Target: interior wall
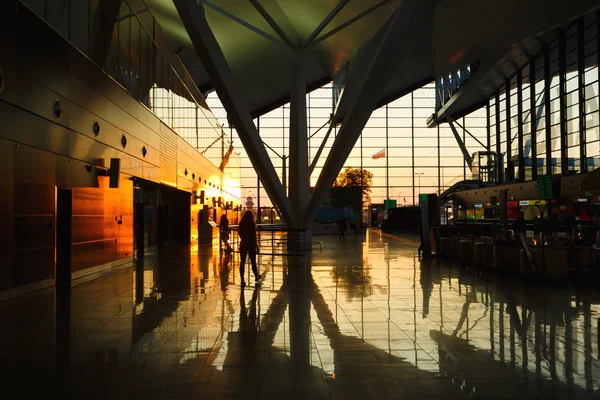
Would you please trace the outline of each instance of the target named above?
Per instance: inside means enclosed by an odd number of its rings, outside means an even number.
[[[119,188],[109,188],[108,177],[99,177],[99,188],[73,188],[72,234],[72,272],[78,271],[94,266],[104,264],[132,256],[133,246],[133,184],[131,180],[121,179],[119,183]]]
[[[137,101],[121,86],[26,7],[18,6],[16,1],[1,1],[0,6],[0,121],[0,274],[0,300],[52,285],[55,270],[56,226],[56,187],[72,189],[73,208],[72,231],[72,272],[82,274],[88,268],[131,257],[133,248],[133,177],[142,178],[158,186],[186,192],[187,215],[185,219],[189,243],[189,227],[190,193],[221,180],[222,172],[168,127],[146,107]],[[121,160],[119,189],[108,188],[108,177],[104,176],[112,157]],[[173,157],[161,157],[161,144],[167,137]],[[169,171],[168,181],[161,179],[161,170]]]

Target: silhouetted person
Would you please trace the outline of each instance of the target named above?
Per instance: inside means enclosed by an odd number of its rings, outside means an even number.
[[[229,222],[226,214],[222,214],[219,225],[220,229],[220,240],[224,245],[224,247],[225,251],[229,252],[233,251],[229,243]]]
[[[347,222],[345,219],[341,218],[338,222],[338,229],[340,237],[340,239],[345,239],[345,233],[347,229]]]
[[[570,237],[574,236],[574,229],[576,224],[576,220],[572,212],[571,214],[568,214],[564,221],[565,225],[565,229],[566,235]]]
[[[246,256],[249,256],[256,282],[260,280],[261,276],[258,272],[256,261],[256,256],[258,248],[256,230],[256,225],[251,211],[246,211],[242,218],[239,225],[240,247],[240,267],[241,285],[245,286],[244,276]]]
[[[524,217],[524,212],[520,212],[519,216],[515,221],[513,225],[513,229],[515,234],[515,237],[520,234],[525,234],[526,232],[526,223]]]
[[[597,212],[592,218],[593,225],[596,230],[596,231],[600,230],[600,216]]]
[[[559,223],[559,219],[557,214],[553,214],[550,223],[551,221],[552,235],[556,236],[557,234],[558,236]]]
[[[222,260],[223,263],[222,268],[220,274],[221,285],[221,289],[222,291],[226,291],[227,290],[230,268],[230,264],[232,257],[232,256],[231,252],[226,252]]]
[[[540,236],[541,228],[541,220],[540,216],[536,216],[534,219],[533,224],[533,234],[536,239]]]

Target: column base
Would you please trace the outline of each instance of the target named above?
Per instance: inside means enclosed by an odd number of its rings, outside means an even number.
[[[303,231],[292,231],[288,232],[287,237],[287,252],[300,252],[311,251],[312,247],[312,233],[311,229]]]

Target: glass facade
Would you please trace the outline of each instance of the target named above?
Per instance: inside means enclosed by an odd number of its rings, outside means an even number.
[[[372,204],[382,204],[385,199],[396,199],[399,206],[418,204],[418,193],[439,193],[458,181],[470,178],[470,172],[449,126],[445,125],[434,128],[427,128],[426,120],[435,110],[435,84],[431,83],[374,111],[344,166],[368,170],[374,174],[371,198]],[[281,180],[283,171],[283,156],[289,154],[289,106],[285,105],[255,120],[257,126]],[[333,109],[335,89],[332,83],[307,94],[307,111],[309,135],[309,160],[313,159],[327,132],[329,119]],[[486,108],[482,108],[459,120],[457,128],[470,153],[485,150],[474,138],[487,144]],[[271,205],[265,190],[261,187],[259,192],[257,176],[246,153],[242,150],[241,159],[241,173],[242,197],[260,197],[262,207]],[[311,177],[311,184],[315,185],[339,128],[334,128]],[[211,92],[206,101],[221,123],[227,125],[227,115],[216,94]],[[383,150],[387,156],[373,159],[374,155]],[[238,141],[236,132],[232,129],[231,138],[234,142]]]
[[[539,175],[554,174],[586,173],[600,166],[600,130],[599,103],[600,83],[598,77],[599,30],[598,11],[585,16],[574,22],[564,30],[539,54],[531,59],[529,63],[506,83],[487,103],[491,143],[499,153],[505,181],[524,181],[534,179]]]

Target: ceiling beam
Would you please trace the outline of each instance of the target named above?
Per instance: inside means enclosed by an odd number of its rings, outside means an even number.
[[[309,47],[313,47],[344,29],[375,11],[392,0],[383,0],[366,10],[347,21],[335,28],[329,31],[322,36],[312,41],[312,45]]]
[[[276,44],[281,47],[285,48],[286,50],[289,49],[287,44],[267,33],[243,20],[232,14],[212,3],[206,0],[199,0],[202,4],[212,9],[236,22],[266,39]]]
[[[285,221],[289,223],[293,221],[291,204],[278,177],[273,164],[262,142],[245,100],[221,49],[202,12],[195,0],[173,0],[182,21],[187,31],[193,45],[214,86],[221,101],[228,114],[228,118],[232,121],[240,139],[269,197],[278,208]]]
[[[322,32],[324,28],[328,26],[329,24],[347,4],[350,0],[341,0],[336,6],[319,25],[309,36],[306,40],[303,47],[305,48],[309,47],[317,36]],[[250,1],[256,1],[252,0]]]
[[[257,0],[249,0],[251,4],[252,4],[265,20],[286,44],[289,48],[293,51],[297,49],[297,47],[291,40],[279,25],[275,22],[271,16]]]

